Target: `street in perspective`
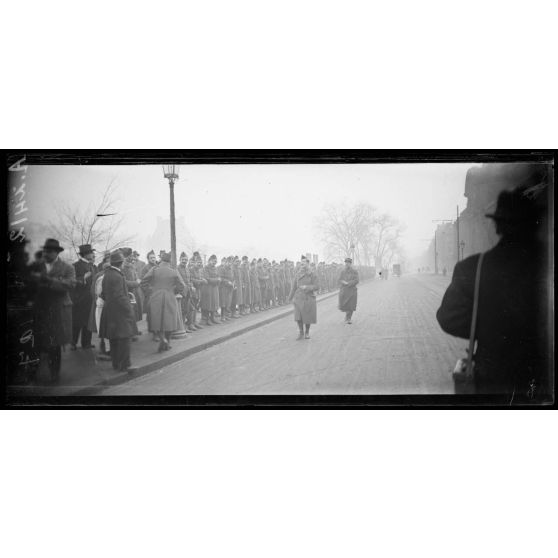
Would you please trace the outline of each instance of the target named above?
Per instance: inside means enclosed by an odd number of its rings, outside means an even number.
[[[294,395],[414,395],[502,394],[512,402],[546,402],[553,399],[550,292],[552,239],[550,234],[553,169],[552,163],[287,164],[42,165],[22,157],[10,163],[10,219],[8,265],[8,348],[7,401],[30,401],[43,396]]]

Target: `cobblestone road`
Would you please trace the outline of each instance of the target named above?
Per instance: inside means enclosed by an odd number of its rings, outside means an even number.
[[[383,281],[377,279],[360,286],[358,306],[351,325],[344,324],[343,315],[337,308],[337,297],[318,303],[318,323],[312,327],[310,340],[295,341],[298,331],[292,316],[284,318],[189,357],[177,363],[122,385],[106,389],[102,395],[164,395],[317,394],[448,394],[453,392],[450,371],[466,345],[466,341],[455,339],[443,333],[436,322],[435,313],[450,279],[429,275],[410,275]]]

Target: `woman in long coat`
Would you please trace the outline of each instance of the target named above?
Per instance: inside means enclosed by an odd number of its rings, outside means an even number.
[[[340,289],[339,294],[339,310],[346,313],[345,319],[345,323],[351,324],[352,314],[356,310],[357,302],[357,288],[356,286],[359,282],[359,275],[357,270],[352,267],[352,258],[345,258],[345,264],[346,264],[339,277],[338,284]]]
[[[213,255],[208,259],[208,264],[203,269],[202,276],[207,282],[202,285],[200,301],[200,304],[202,312],[203,322],[205,325],[218,324],[219,322],[215,320],[214,314],[219,308],[219,285],[221,281],[216,267],[217,257]]]
[[[299,336],[296,340],[309,339],[310,325],[317,323],[317,316],[316,293],[319,288],[318,280],[316,275],[310,268],[308,259],[302,255],[300,268],[293,281],[289,297],[289,301],[294,301],[294,316],[299,328]],[[305,331],[303,331],[303,325],[304,323]]]
[[[185,284],[177,270],[170,266],[171,253],[162,253],[160,265],[148,271],[141,283],[152,287],[149,299],[149,309],[151,324],[159,339],[159,352],[170,349],[170,334],[180,328],[179,309],[175,290],[182,290],[186,288]]]

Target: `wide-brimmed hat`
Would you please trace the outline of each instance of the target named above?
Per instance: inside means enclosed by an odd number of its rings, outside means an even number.
[[[95,252],[96,250],[92,248],[93,247],[89,244],[80,245],[78,251],[79,255],[84,256],[91,253]]]
[[[131,248],[127,247],[125,247],[120,249],[124,257],[126,258],[132,255],[133,252]]]
[[[525,188],[519,187],[511,191],[507,190],[501,192],[498,197],[495,212],[486,214],[486,216],[496,221],[521,223],[536,222],[539,216],[539,212],[532,199],[526,192]]]
[[[110,264],[113,265],[124,262],[124,257],[121,251],[120,250],[116,250],[110,254]]]
[[[160,260],[163,262],[170,263],[171,259],[171,253],[169,252],[161,251],[160,256]]]
[[[64,251],[64,248],[60,246],[60,245],[59,241],[55,239],[49,238],[50,239],[46,239],[45,244],[40,248],[43,250],[54,250],[58,252],[60,252]]]
[[[344,262],[347,263],[352,263],[352,259],[350,257],[346,257],[348,258],[345,258]]]

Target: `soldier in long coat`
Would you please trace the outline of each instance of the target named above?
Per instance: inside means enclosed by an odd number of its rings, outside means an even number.
[[[97,270],[94,264],[95,250],[88,244],[79,246],[78,252],[79,260],[73,264],[76,278],[76,283],[71,295],[73,305],[72,308],[72,338],[71,349],[76,351],[76,346],[81,334],[81,345],[83,349],[90,349],[94,347],[91,343],[91,333],[87,326],[88,326],[89,315],[92,302],[91,295],[91,287],[93,276],[96,274]]]
[[[203,326],[197,322],[197,312],[199,312],[201,291],[203,285],[207,282],[202,276],[202,261],[199,252],[194,252],[189,265],[189,268],[192,284],[194,288],[191,298],[192,302],[192,325],[195,330],[203,329]]]
[[[289,301],[294,301],[294,318],[298,325],[299,329],[299,335],[297,340],[305,339],[309,339],[310,325],[317,323],[317,314],[316,293],[319,288],[318,280],[316,275],[310,268],[310,261],[304,256],[302,256],[299,270],[293,281],[289,297]],[[304,324],[305,332],[303,329]]]
[[[266,295],[266,276],[264,268],[262,259],[257,260],[256,268],[260,290],[260,310],[267,310],[267,303],[265,299]]]
[[[339,276],[338,283],[340,289],[339,294],[339,310],[345,313],[345,323],[350,324],[352,323],[352,315],[357,306],[357,285],[359,282],[359,275],[357,270],[352,267],[352,258],[345,258],[345,267],[341,272]]]
[[[139,293],[141,291],[140,286],[141,281],[137,273],[136,267],[133,260],[134,258],[132,248],[122,248],[121,250],[125,258],[122,268],[123,273],[127,281],[129,292],[133,293],[136,303],[133,305],[136,318],[136,322],[141,321],[143,318],[142,302]]]
[[[231,308],[233,288],[233,273],[229,262],[227,258],[222,258],[222,262],[220,266],[217,267],[218,274],[221,280],[219,284],[219,301],[221,309],[221,320],[226,322],[229,318],[228,315],[230,314]]]
[[[242,257],[242,262],[240,266],[240,274],[242,289],[242,306],[240,310],[240,314],[244,315],[248,314],[248,310],[251,304],[250,274],[250,273],[247,255]]]
[[[75,284],[75,268],[59,259],[59,253],[64,250],[56,239],[47,239],[43,248],[43,261],[39,263],[31,274],[31,279],[34,283],[36,288],[36,294],[34,306],[34,339],[39,353],[47,353],[49,369],[53,383],[59,381],[61,365],[61,347],[72,341],[72,302],[70,294]]]
[[[101,315],[99,331],[99,338],[110,339],[110,349],[113,370],[134,372],[137,368],[131,366],[130,351],[130,342],[135,330],[135,318],[125,278],[121,269],[124,259],[123,254],[118,250],[110,254],[110,265],[105,271],[102,282],[102,289],[101,296],[104,301],[103,309]]]
[[[203,269],[203,278],[207,281],[202,286],[200,302],[202,313],[202,317],[204,325],[216,324],[221,323],[215,319],[215,313],[219,308],[219,289],[220,279],[216,268],[217,258],[215,255],[209,257],[208,263]]]
[[[186,332],[191,333],[195,331],[194,325],[195,319],[194,313],[195,311],[192,299],[192,295],[195,290],[193,284],[189,265],[188,264],[188,258],[185,252],[180,253],[180,261],[177,269],[185,285],[185,286],[180,303],[183,319],[186,325]]]
[[[257,260],[253,259],[250,264],[250,275],[251,297],[251,306],[250,308],[252,313],[259,312],[262,308],[261,299],[260,288],[257,270],[256,265],[256,261]],[[255,307],[258,306],[258,309]]]
[[[171,267],[171,253],[161,253],[159,265],[148,272],[141,283],[151,285],[151,294],[149,299],[151,322],[153,328],[159,338],[159,352],[170,349],[170,337],[172,332],[178,330],[180,326],[179,313],[179,308],[176,296],[177,291],[183,292],[186,286],[178,271]]]
[[[240,317],[240,308],[243,303],[243,297],[242,282],[240,266],[240,261],[237,255],[232,260],[233,285],[233,289],[231,305],[231,317],[236,318]]]

